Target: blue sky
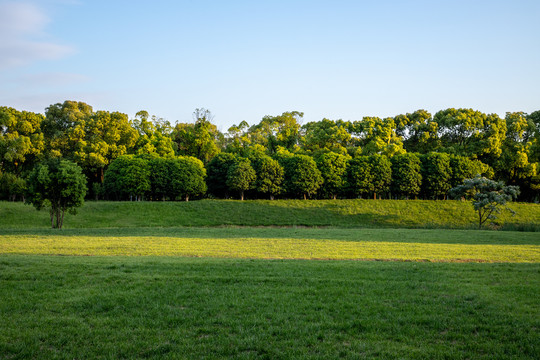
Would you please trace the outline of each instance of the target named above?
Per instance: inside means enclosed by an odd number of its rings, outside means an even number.
[[[97,110],[121,111],[132,117],[142,109],[172,122],[191,122],[193,109],[200,107],[210,109],[215,116],[214,121],[222,131],[244,120],[251,124],[258,123],[263,116],[295,110],[305,112],[304,122],[331,119],[357,120],[365,116],[393,116],[422,108],[432,112],[451,107],[467,107],[503,116],[506,111],[540,111],[540,1],[509,0],[505,1],[280,1],[142,1],[58,0],[14,1],[0,0],[0,104],[42,113],[48,105],[69,99],[87,102]]]

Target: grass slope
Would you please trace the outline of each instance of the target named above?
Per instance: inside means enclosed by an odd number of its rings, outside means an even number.
[[[69,229],[60,232],[56,230],[0,230],[0,254],[101,255],[119,255],[138,256],[159,255],[279,259],[329,259],[390,260],[484,262],[540,262],[540,242],[537,233],[451,230],[389,229],[277,228],[146,228],[142,229],[119,228],[115,229]]]
[[[77,216],[66,215],[65,228],[147,227],[212,226],[232,225],[241,226],[326,226],[344,228],[449,228],[472,229],[477,227],[476,216],[470,203],[457,201],[385,200],[327,200],[313,201],[291,200],[267,201],[204,200],[187,202],[87,202],[79,211]],[[38,212],[30,206],[19,203],[0,202],[0,229],[13,228],[50,228],[50,222],[47,210]],[[500,220],[508,230],[540,230],[540,204],[514,203],[510,205],[517,213],[514,218],[507,213],[501,214]]]
[[[0,353],[1,358],[60,359],[69,358],[143,358],[328,359],[395,359],[536,359],[540,351],[538,332],[540,325],[540,264],[437,264],[433,263],[253,260],[133,257],[58,257],[1,255],[0,260]]]

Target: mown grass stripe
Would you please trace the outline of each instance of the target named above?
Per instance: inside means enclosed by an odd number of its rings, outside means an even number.
[[[124,237],[62,236],[41,236],[37,235],[11,236],[0,236],[0,253],[5,254],[95,255],[116,256],[183,256],[271,259],[385,260],[450,262],[454,261],[489,262],[540,262],[540,245],[500,245],[448,244],[372,241],[347,241],[316,239],[268,238],[197,238],[175,237],[137,236]]]

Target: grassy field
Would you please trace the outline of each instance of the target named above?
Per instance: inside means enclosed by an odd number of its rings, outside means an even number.
[[[0,261],[0,358],[58,359],[77,358],[138,358],[333,359],[337,358],[410,359],[536,359],[540,353],[538,330],[540,326],[540,264],[453,264],[443,263],[216,259],[165,257],[69,257],[2,255]]]
[[[0,254],[90,255],[141,256],[167,256],[216,257],[266,259],[329,259],[382,260],[484,262],[540,262],[540,243],[538,233],[530,232],[405,229],[339,229],[317,228],[143,228],[94,229],[40,230],[0,230]]]
[[[77,216],[66,215],[65,228],[149,227],[212,226],[232,225],[237,226],[307,226],[349,228],[430,228],[477,229],[476,216],[470,203],[457,201],[385,200],[329,200],[313,201],[291,200],[268,201],[205,200],[187,202],[86,202]],[[47,211],[37,212],[33,207],[19,203],[0,202],[0,229],[11,228],[50,228],[50,219]],[[533,231],[540,231],[540,204],[514,203],[510,205],[517,213],[514,217],[507,213],[501,214],[502,229]]]
[[[203,201],[186,203],[86,203],[77,216],[67,216],[65,230],[49,230],[48,214],[18,203],[0,203],[0,359],[144,358],[325,359],[539,359],[540,349],[540,235],[540,206],[532,204],[512,204],[519,216],[505,219],[507,228],[532,231],[476,230],[471,204],[452,201],[445,202],[348,200],[344,201]]]

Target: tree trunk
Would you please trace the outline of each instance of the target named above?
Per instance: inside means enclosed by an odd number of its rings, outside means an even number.
[[[245,200],[244,199],[244,192],[242,189],[241,194],[241,201]]]
[[[271,194],[270,196],[270,200],[274,200],[274,195]]]
[[[62,209],[61,215],[61,219],[59,228],[61,229],[63,226],[64,215],[65,211],[63,210]]]
[[[374,198],[372,199],[376,200],[377,199],[377,195],[374,191]]]
[[[334,201],[335,200],[337,199],[337,195],[335,194],[332,196]]]
[[[304,200],[307,200],[306,194],[305,193],[303,194]]]
[[[52,228],[54,228],[54,213],[52,208],[50,211],[51,229]]]
[[[186,195],[185,197],[185,201],[188,202],[189,202],[189,195]]]

